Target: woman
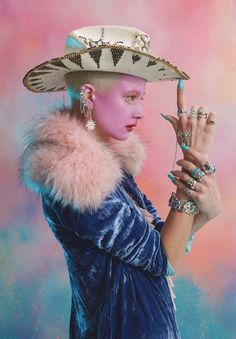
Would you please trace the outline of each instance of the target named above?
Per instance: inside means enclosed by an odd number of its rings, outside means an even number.
[[[178,82],[178,117],[164,116],[174,127],[178,142],[183,150],[183,158],[178,163],[182,169],[174,172],[169,176],[176,186],[176,193],[172,193],[169,203],[170,210],[164,222],[149,199],[138,187],[133,177],[140,173],[145,156],[145,144],[132,129],[144,116],[141,103],[143,98],[147,81],[188,79],[187,75],[164,59],[154,57],[149,54],[150,39],[145,33],[131,27],[115,26],[89,26],[73,31],[68,35],[64,57],[53,59],[36,67],[25,75],[24,85],[35,93],[68,89],[72,104],[70,108],[64,107],[36,120],[35,125],[26,133],[26,146],[21,160],[20,177],[26,187],[42,198],[42,204],[45,217],[55,236],[63,248],[68,268],[72,292],[72,301],[70,323],[70,338],[156,338],[181,338],[177,327],[170,277],[174,275],[186,252],[190,250],[192,239],[197,230],[218,214],[221,208],[220,195],[216,184],[215,167],[207,162],[213,141],[215,125],[215,115],[207,114],[203,107],[192,108],[188,116],[184,106],[182,81]]]

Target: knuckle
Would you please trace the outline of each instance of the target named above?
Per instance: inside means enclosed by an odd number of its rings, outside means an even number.
[[[198,109],[198,111],[201,111],[199,112],[203,111],[204,113],[208,110],[207,109],[206,105],[200,105]]]
[[[202,165],[204,165],[208,160],[208,155],[207,154],[203,154],[199,157],[201,158],[199,159]]]
[[[185,183],[189,178],[189,175],[184,173],[182,175],[182,179]]]
[[[206,183],[207,187],[210,187],[213,183],[214,180],[212,176],[210,175],[206,175],[205,178],[205,185]]]
[[[201,186],[200,184],[199,191],[202,195],[206,193],[207,189],[204,185],[203,183]]]
[[[215,119],[216,117],[217,116],[213,113],[211,111],[209,114],[210,117]]]
[[[196,200],[200,202],[203,198],[204,196],[205,195],[201,192],[197,192],[196,195]]]
[[[195,104],[193,106],[192,104],[190,111],[195,110],[193,111],[197,111],[199,107],[199,105]]]

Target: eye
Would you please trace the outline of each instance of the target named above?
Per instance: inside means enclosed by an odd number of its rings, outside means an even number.
[[[132,100],[134,100],[136,97],[136,95],[130,95],[132,96],[128,96],[127,99],[130,98]]]
[[[133,103],[135,98],[136,98],[136,95],[130,95],[132,96],[128,96],[124,99],[129,103],[132,104]]]

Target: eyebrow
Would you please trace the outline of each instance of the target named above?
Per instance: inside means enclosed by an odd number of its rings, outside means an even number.
[[[131,92],[137,94],[141,94],[141,91],[135,90],[128,90],[125,92]],[[143,95],[147,94],[146,93],[145,91]]]

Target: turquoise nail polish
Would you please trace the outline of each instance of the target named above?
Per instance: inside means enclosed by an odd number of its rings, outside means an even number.
[[[174,184],[176,181],[176,179],[173,175],[169,174],[168,175],[168,176],[171,180]]]
[[[190,148],[190,147],[184,144],[180,145],[181,149],[185,150],[189,150]]]
[[[166,120],[170,122],[171,122],[171,121],[168,117],[161,113],[159,114]]]
[[[184,88],[184,84],[182,79],[181,78],[178,82],[178,84],[177,88],[179,89],[183,89]]]

